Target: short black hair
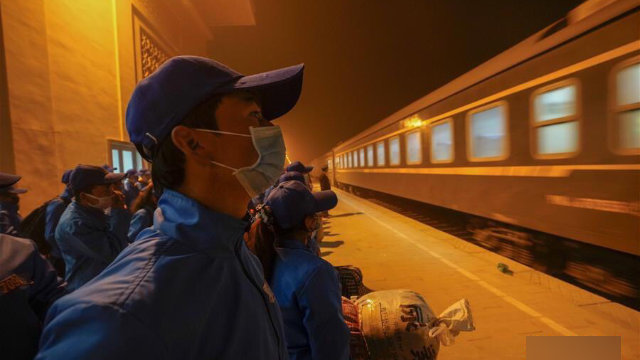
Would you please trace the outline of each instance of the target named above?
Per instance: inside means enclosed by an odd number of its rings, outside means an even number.
[[[152,162],[152,180],[154,184],[154,188],[158,196],[166,189],[175,189],[182,185],[184,178],[184,167],[186,158],[183,152],[176,147],[169,134],[161,143],[158,150],[153,157]],[[199,104],[188,113],[180,124],[187,127],[202,128],[212,130],[218,130],[217,122],[215,118],[215,113],[219,105],[224,94],[213,95],[213,96]]]

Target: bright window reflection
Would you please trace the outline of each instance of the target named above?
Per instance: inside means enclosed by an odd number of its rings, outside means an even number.
[[[116,149],[112,149],[112,167],[116,169],[116,170],[113,171],[118,173],[125,172],[121,170],[121,167],[119,161],[119,151]]]
[[[571,153],[577,150],[578,142],[578,121],[573,121],[571,122],[560,123],[556,124],[537,127],[538,153],[541,154]]]
[[[411,131],[405,135],[406,145],[406,158],[407,164],[420,164],[422,160],[421,152],[422,154],[421,145],[421,141],[420,130],[416,131]]]
[[[431,129],[431,158],[433,163],[444,162],[448,162],[453,160],[453,136],[452,121],[451,120],[434,125]]]
[[[537,95],[535,101],[535,121],[540,122],[575,115],[576,111],[576,89],[575,84],[554,89]]]
[[[365,153],[364,148],[362,148],[359,150],[360,160],[360,165],[361,167],[365,167],[366,166],[365,159]]]
[[[385,148],[384,141],[381,141],[376,143],[377,161],[377,166],[384,166],[385,164]]]
[[[400,140],[398,136],[391,138],[389,141],[389,146],[390,156],[389,154],[390,165],[399,165],[400,163]]]
[[[358,157],[358,153],[357,150],[352,152],[354,161],[354,167],[358,167],[359,165]]]
[[[505,155],[506,151],[505,140],[506,127],[505,110],[503,105],[498,105],[487,109],[471,114],[470,121],[471,143],[471,157],[475,159],[489,159],[501,157]]]
[[[374,166],[374,150],[373,145],[368,145],[367,148],[367,165],[370,166]]]
[[[132,152],[127,150],[123,150],[122,153],[123,168],[122,171],[127,171],[130,169],[134,169],[133,154]]]
[[[628,149],[640,149],[640,109],[634,109],[636,110],[627,111],[620,114],[618,116],[620,127],[619,136],[620,134],[619,143],[621,148]]]
[[[617,147],[621,150],[626,152],[637,153],[640,149],[640,63],[634,63],[621,69],[616,75],[616,118],[617,122],[616,126],[618,135],[617,138]]]
[[[617,103],[619,105],[626,105],[640,103],[640,63],[637,63],[624,68],[617,73],[617,87],[616,91]]]

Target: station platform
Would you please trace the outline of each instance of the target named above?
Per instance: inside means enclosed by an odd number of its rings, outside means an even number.
[[[470,302],[476,330],[468,333],[461,333],[451,347],[440,347],[438,360],[491,359],[526,359],[526,336],[621,336],[622,359],[640,359],[640,313],[523,265],[346,192],[335,189],[339,199],[338,205],[324,221],[325,236],[321,244],[322,257],[335,265],[353,265],[361,268],[366,286],[374,290],[407,289],[416,291],[423,295],[436,315],[461,298],[467,298]],[[513,275],[504,274],[497,269],[497,263],[505,263],[513,271]]]

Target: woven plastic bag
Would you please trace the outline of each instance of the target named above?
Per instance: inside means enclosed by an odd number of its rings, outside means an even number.
[[[469,303],[466,299],[462,299],[443,312],[440,317],[436,317],[432,310],[422,296],[414,291],[406,290],[389,290],[372,292],[360,298],[356,301],[360,318],[360,328],[365,337],[371,360],[385,359],[395,359],[400,360],[407,359],[436,360],[441,344],[446,346],[451,344],[460,331],[470,331],[474,329]]]

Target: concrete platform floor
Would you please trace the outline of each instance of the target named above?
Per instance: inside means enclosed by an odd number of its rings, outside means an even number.
[[[353,265],[362,268],[365,285],[375,290],[398,289],[404,288],[416,291],[423,295],[436,315],[461,298],[467,298],[470,302],[476,328],[474,332],[461,334],[454,345],[440,348],[439,360],[490,359],[526,359],[526,336],[621,336],[622,359],[640,359],[640,313],[534,270],[525,266],[348,193],[337,190],[339,205],[330,212],[331,217],[325,220],[325,235],[321,248],[323,257],[334,265]],[[499,272],[496,267],[499,262],[507,264],[515,273],[511,276]]]

